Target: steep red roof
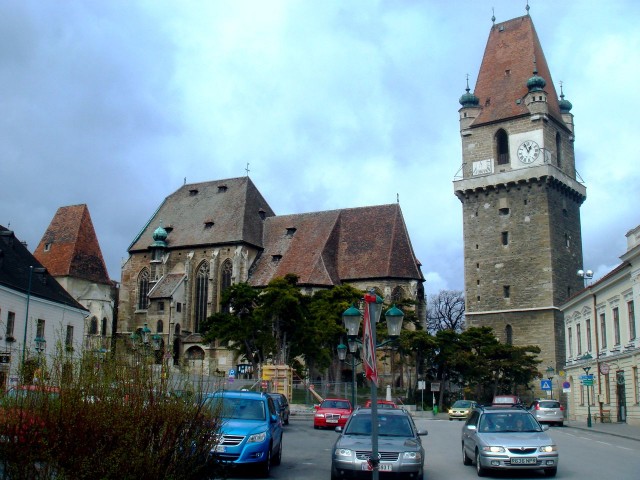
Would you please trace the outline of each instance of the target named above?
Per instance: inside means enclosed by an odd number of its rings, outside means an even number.
[[[527,15],[494,25],[491,29],[474,91],[479,100],[479,105],[482,109],[472,126],[503,120],[522,115],[528,115],[529,111],[522,100],[528,92],[527,80],[533,76],[534,62],[539,76],[546,81],[547,100],[550,114],[562,123],[557,94],[551,76],[541,45],[530,16]]]
[[[59,208],[35,251],[34,255],[53,277],[69,276],[103,284],[111,283],[87,206],[83,204]]]

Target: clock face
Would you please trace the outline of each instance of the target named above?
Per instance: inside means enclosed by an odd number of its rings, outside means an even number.
[[[475,177],[475,175],[482,175],[486,174],[493,173],[493,164],[491,159],[486,159],[488,160],[474,161],[473,164],[472,173]]]
[[[525,164],[529,164],[535,161],[539,157],[540,153],[540,148],[536,142],[532,140],[526,140],[518,147],[517,154],[520,161]]]

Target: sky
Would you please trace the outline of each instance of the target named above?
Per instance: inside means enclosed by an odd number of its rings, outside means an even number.
[[[491,25],[526,14],[526,0],[312,0],[194,1],[140,0],[78,1],[4,0],[0,4],[0,225],[9,228],[34,251],[59,207],[87,204],[111,279],[119,282],[128,247],[167,195],[187,184],[249,175],[277,215],[386,204],[399,201],[416,254],[423,267],[426,294],[463,289],[462,206],[453,193],[453,180],[462,163],[458,111],[468,76],[473,91]],[[529,0],[530,10],[556,89],[562,81],[565,96],[574,106],[576,167],[587,188],[587,199],[581,208],[584,268],[594,270],[596,280],[616,266],[626,249],[626,232],[640,224],[637,95],[640,72],[640,4],[637,0],[573,1]]]

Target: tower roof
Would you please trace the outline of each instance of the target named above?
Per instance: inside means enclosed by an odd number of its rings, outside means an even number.
[[[528,115],[529,111],[522,100],[529,91],[527,83],[535,69],[538,76],[545,80],[549,114],[563,124],[557,95],[545,56],[530,16],[526,15],[493,26],[489,35],[474,92],[479,99],[482,110],[471,127],[524,115]]]
[[[47,269],[50,274],[55,277],[73,277],[101,284],[111,284],[87,205],[81,204],[59,208],[33,254]]]

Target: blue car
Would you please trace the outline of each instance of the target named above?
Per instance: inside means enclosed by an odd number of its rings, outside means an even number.
[[[272,398],[265,393],[245,391],[221,391],[215,393],[205,400],[205,407],[210,409],[213,414],[222,418],[222,422],[218,440],[211,453],[215,459],[236,465],[254,465],[259,469],[255,472],[265,477],[269,476],[272,465],[279,465],[281,461],[283,431],[282,420]]]

